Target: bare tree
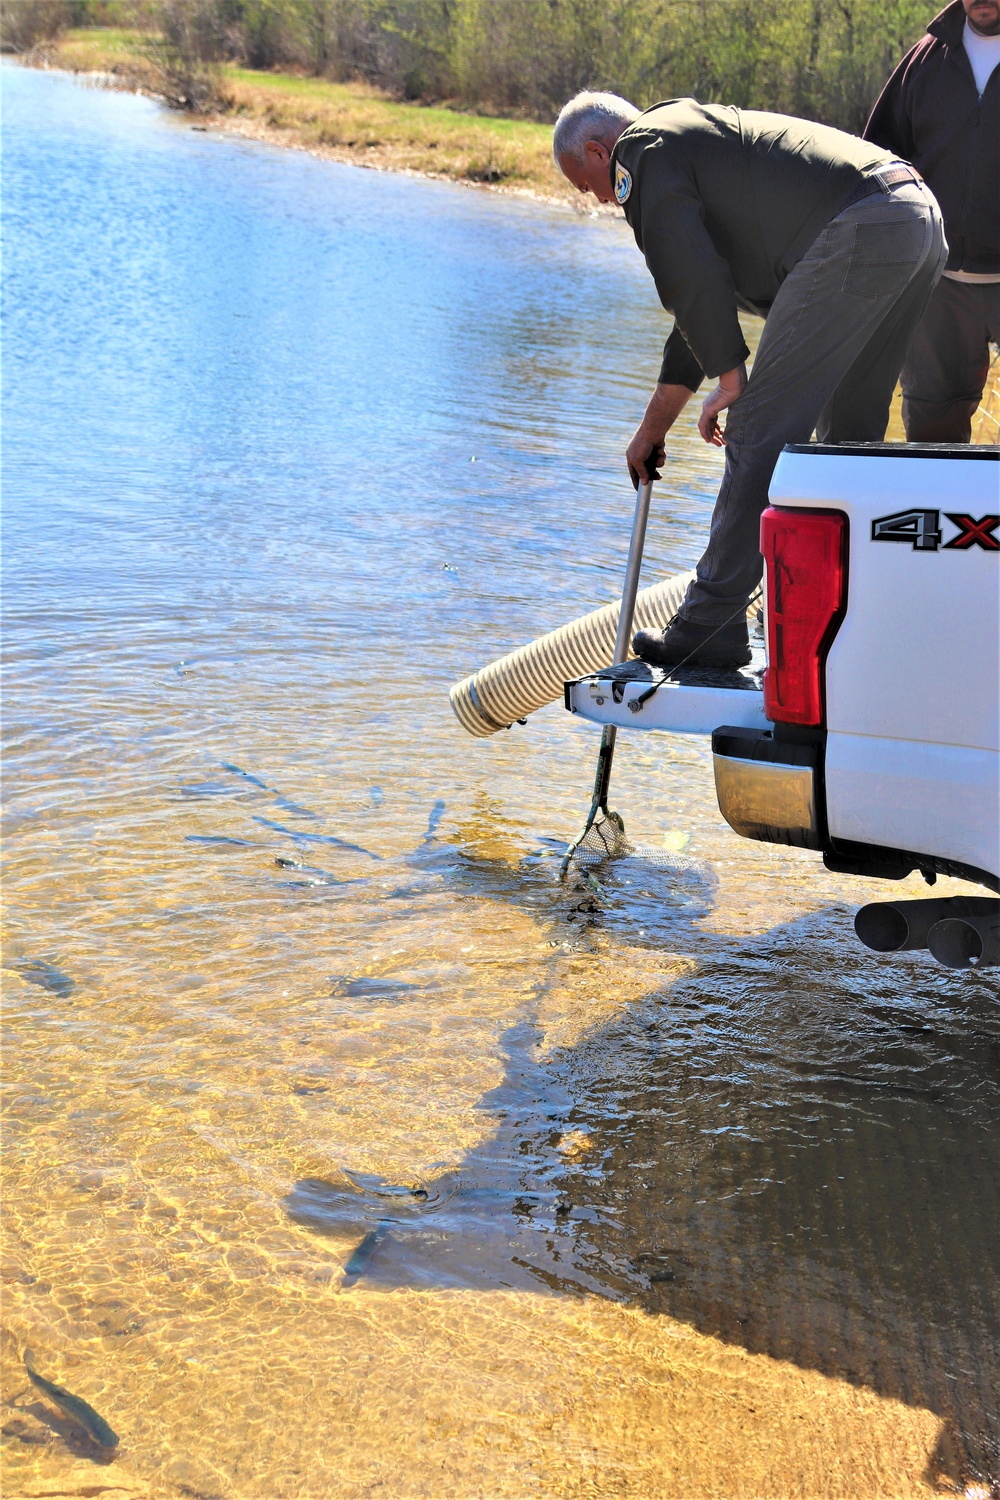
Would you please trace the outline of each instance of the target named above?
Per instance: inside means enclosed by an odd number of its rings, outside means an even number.
[[[55,38],[65,27],[70,19],[66,4],[61,0],[0,0],[0,51],[25,54],[41,43]]]
[[[160,92],[173,107],[201,113],[214,109],[222,102],[220,59],[223,54],[225,40],[222,7],[214,0],[159,0],[153,16],[160,30],[150,38],[146,48],[147,57],[153,66]]]

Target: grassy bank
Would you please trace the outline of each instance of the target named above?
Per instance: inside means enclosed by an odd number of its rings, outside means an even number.
[[[551,160],[551,127],[527,121],[479,116],[441,107],[396,102],[369,86],[226,65],[220,69],[222,107],[198,120],[254,138],[308,150],[331,159],[383,169],[400,170],[507,190],[570,203],[580,198],[560,177]],[[111,75],[124,87],[157,92],[157,71],[144,52],[144,40],[140,33],[107,29],[70,30],[43,52],[46,64],[71,71]]]

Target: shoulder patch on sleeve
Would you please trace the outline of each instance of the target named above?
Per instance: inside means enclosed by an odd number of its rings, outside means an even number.
[[[632,176],[620,163],[616,163],[614,195],[619,206],[623,206],[629,197],[632,186]]]

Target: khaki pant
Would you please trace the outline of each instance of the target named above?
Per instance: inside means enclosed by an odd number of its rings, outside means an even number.
[[[1000,343],[1000,283],[963,283],[942,277],[912,338],[901,372],[904,428],[909,442],[969,443],[972,419],[981,399],[988,371],[990,341]]]
[[[862,199],[833,218],[784,281],[769,312],[746,390],[726,413],[726,470],[711,522],[710,539],[680,612],[684,618],[716,626],[738,614],[760,581],[759,522],[777,458],[785,444],[808,442],[814,430],[823,442],[881,441],[884,437],[891,399],[908,344],[943,268],[947,252],[938,204],[924,184],[906,183]]]

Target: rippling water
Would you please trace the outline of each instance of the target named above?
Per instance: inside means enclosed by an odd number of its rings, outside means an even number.
[[[614,796],[633,834],[691,855],[674,873],[623,861],[600,889],[558,886],[553,851],[575,832],[589,795],[596,739],[555,706],[509,734],[472,742],[450,715],[447,685],[486,660],[616,593],[633,502],[620,457],[655,371],[665,320],[622,226],[459,188],[358,170],[191,131],[149,101],[87,89],[58,76],[5,69],[6,1062],[3,1445],[7,1493],[208,1496],[903,1495],[1000,1486],[999,1009],[995,987],[914,956],[878,961],[853,940],[852,906],[889,888],[825,875],[814,855],[747,844],[719,824],[706,745],[665,735],[622,742]],[[720,461],[685,420],[673,443],[650,537],[648,578],[692,564],[704,535]],[[23,1377],[25,1346],[42,1372],[92,1402],[123,1440],[107,1464]]]

